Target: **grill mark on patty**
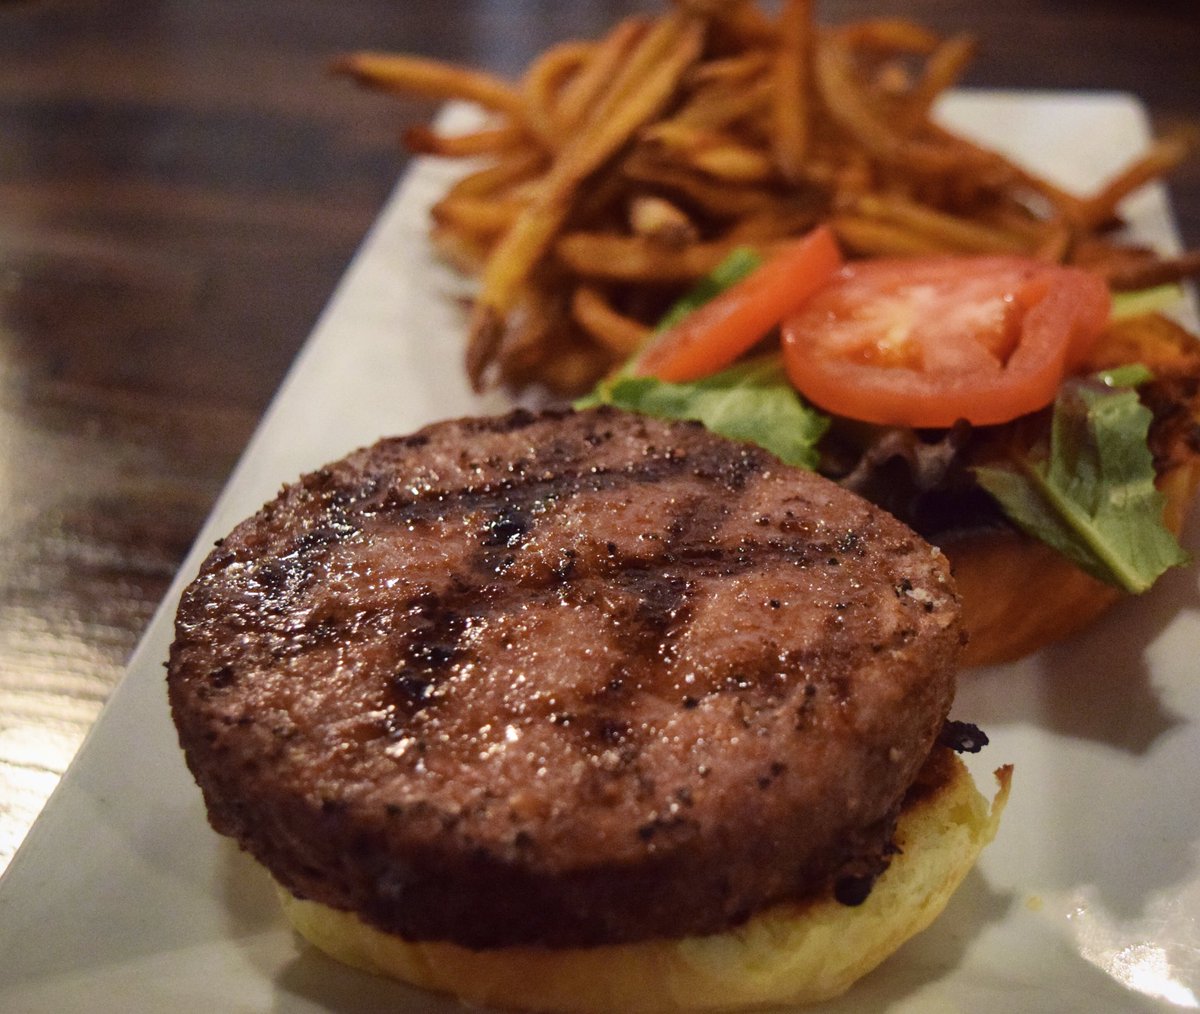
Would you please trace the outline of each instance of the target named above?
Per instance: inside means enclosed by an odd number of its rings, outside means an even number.
[[[387,682],[385,691],[383,729],[389,736],[398,737],[404,733],[408,720],[436,702],[443,682],[463,653],[461,639],[467,624],[467,616],[430,591],[416,597],[410,612],[414,620],[401,644],[400,656],[402,663],[392,678]]]
[[[633,692],[653,692],[673,659],[676,636],[691,620],[690,599],[698,585],[687,573],[715,579],[727,578],[785,558],[805,567],[815,560],[829,563],[831,551],[856,553],[859,539],[854,531],[837,534],[828,545],[777,539],[763,541],[740,539],[733,551],[718,539],[722,525],[738,504],[695,496],[685,502],[666,526],[667,535],[655,557],[629,559],[611,549],[597,556],[593,570],[576,570],[573,552],[569,567],[553,571],[544,581],[488,589],[462,581],[447,597],[422,592],[409,611],[421,619],[402,639],[401,654],[411,661],[391,680],[386,697],[384,731],[395,740],[413,732],[412,719],[443,698],[442,683],[454,675],[456,665],[476,661],[462,640],[469,629],[466,614],[485,623],[489,616],[503,612],[515,601],[537,596],[556,586],[571,586],[573,578],[602,578],[607,586],[633,600],[633,608],[622,618],[617,639],[620,656],[600,694],[594,694],[575,713],[552,712],[547,719],[575,731],[581,752],[589,756],[604,754],[611,774],[636,763],[642,740],[654,732],[633,726],[621,717]],[[774,706],[786,680],[783,670],[818,672],[824,659],[809,651],[802,660],[793,651],[781,665],[764,663],[752,670],[743,664],[712,683],[674,702],[685,708],[697,707],[701,698],[720,693],[736,694],[744,726],[749,726],[751,714]],[[470,569],[488,579],[498,572],[493,546],[519,549],[534,532],[530,513],[542,513],[544,500],[536,494],[513,500],[493,518]],[[834,699],[844,700],[848,695],[848,680],[835,665],[828,689]],[[436,634],[432,644],[426,638],[430,630]]]
[[[397,523],[439,521],[478,512],[515,519],[569,497],[587,493],[607,493],[624,486],[655,484],[690,473],[696,477],[719,481],[731,493],[743,492],[750,477],[759,473],[771,459],[748,448],[733,458],[712,449],[684,454],[667,449],[621,468],[594,467],[585,471],[556,471],[549,467],[552,462],[538,461],[536,469],[522,468],[517,476],[492,483],[448,489],[440,488],[403,495],[403,490],[387,489],[375,505],[364,500],[360,508],[366,516],[386,517]],[[495,537],[489,526],[487,538]]]
[[[397,490],[385,487],[376,476],[365,475],[353,492],[342,488],[329,498],[327,469],[314,474],[307,490],[323,505],[314,505],[322,521],[296,539],[291,548],[255,562],[251,576],[268,599],[276,599],[274,614],[286,612],[332,547],[361,532],[361,525],[351,520],[351,514],[396,525],[442,523],[447,518],[480,511],[490,515],[479,535],[484,552],[477,556],[472,570],[490,576],[503,575],[516,560],[512,553],[527,541],[539,515],[561,500],[585,494],[603,494],[626,485],[652,485],[687,474],[721,482],[730,493],[744,494],[748,479],[762,469],[765,456],[747,447],[734,457],[714,451],[686,454],[650,447],[648,458],[620,469],[595,468],[586,472],[552,472],[543,467],[539,474],[476,487],[466,486],[450,489],[432,489],[402,498]],[[672,557],[686,543],[682,564],[697,565],[707,556],[715,563],[722,562],[722,547],[713,543],[706,551],[695,545],[691,528],[705,511],[700,505],[691,505],[690,518],[679,517],[663,557]],[[721,519],[729,514],[732,505],[727,501],[711,507],[708,512]],[[713,576],[731,576],[727,559]],[[567,457],[566,453],[552,451],[550,457]],[[745,568],[749,560],[735,561]]]
[[[787,561],[798,567],[838,564],[836,553],[855,552],[854,533],[832,533],[828,541],[813,542],[806,531],[794,531],[794,538],[741,539],[732,547],[716,539],[722,522],[737,505],[698,498],[684,505],[667,526],[667,536],[653,557],[627,557],[611,546],[593,556],[590,566],[580,566],[573,550],[561,568],[516,580],[494,581],[500,570],[494,548],[500,537],[490,533],[481,538],[479,552],[468,562],[469,575],[455,574],[444,592],[424,590],[379,610],[360,610],[350,622],[329,616],[313,616],[303,627],[291,626],[286,633],[287,655],[360,638],[374,640],[388,636],[403,662],[395,671],[378,677],[384,691],[382,734],[397,738],[405,733],[407,720],[439,701],[442,683],[472,657],[463,640],[473,619],[482,623],[511,609],[513,604],[582,585],[586,579],[599,580],[636,603],[622,622],[619,642],[625,659],[615,666],[607,687],[646,690],[671,660],[674,636],[690,620],[689,598],[700,580],[721,580]],[[286,614],[304,594],[324,554],[339,541],[361,531],[336,508],[284,557],[267,558],[254,568],[253,579],[275,601],[265,618]],[[752,673],[742,666],[678,704],[690,708],[710,693],[730,692],[769,699],[769,686],[778,680],[778,666],[764,665]],[[510,501],[510,507],[495,514],[507,538],[503,546],[508,562],[536,531],[535,511]],[[821,660],[810,654],[803,659],[791,656],[785,664],[797,671],[818,669]],[[389,526],[413,523],[410,515],[394,514],[386,519]],[[594,724],[601,729],[608,720],[601,712],[604,702],[597,700]],[[623,707],[625,694],[606,694],[609,707]],[[533,494],[519,499],[535,505],[540,515],[543,498]],[[846,697],[845,679],[831,689],[835,698]],[[594,741],[604,741],[604,735],[588,735]]]

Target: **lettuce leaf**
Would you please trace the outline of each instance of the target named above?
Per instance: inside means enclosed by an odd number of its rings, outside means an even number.
[[[1054,404],[1048,445],[1013,453],[997,465],[975,467],[976,478],[1021,529],[1052,546],[1088,573],[1133,594],[1147,590],[1167,568],[1188,563],[1188,557],[1162,521],[1164,498],[1154,485],[1155,475],[1147,438],[1152,413],[1140,403],[1134,386],[1150,376],[1144,368],[1128,367],[1095,377],[1067,381]]]
[[[814,470],[819,458],[816,445],[829,427],[829,419],[806,405],[788,382],[779,356],[771,355],[742,362],[719,373],[694,382],[668,383],[647,377],[615,377],[604,388],[605,401],[620,408],[661,418],[698,420],[711,431],[731,439],[757,444],[777,456],[785,463]]]
[[[1178,284],[1166,284],[1146,289],[1113,293],[1110,315],[1115,322],[1149,313],[1166,311],[1182,303],[1185,291]]]

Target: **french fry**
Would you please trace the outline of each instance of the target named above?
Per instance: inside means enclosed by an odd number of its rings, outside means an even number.
[[[1200,277],[1200,250],[1193,250],[1177,256],[1164,258],[1148,258],[1140,263],[1132,263],[1115,267],[1107,273],[1110,286],[1116,290],[1131,291],[1180,282],[1186,279]]]
[[[770,46],[774,39],[774,27],[765,13],[754,2],[739,2],[735,0],[715,0],[707,5],[703,3],[695,4],[701,12],[707,7],[707,13],[712,19],[715,38],[724,42],[728,49],[737,52],[748,49]]]
[[[490,241],[508,229],[523,209],[523,204],[516,200],[449,195],[436,203],[430,212],[435,223],[485,241]]]
[[[768,242],[802,234],[814,228],[824,217],[825,209],[813,206],[807,208],[782,205],[766,212],[741,217],[724,235],[724,240],[735,245],[761,246]]]
[[[688,127],[704,130],[721,130],[739,121],[753,116],[768,107],[771,100],[772,82],[768,76],[758,80],[752,80],[734,87],[709,85],[696,91],[692,97],[669,122]]]
[[[581,286],[574,291],[571,307],[572,317],[598,342],[616,358],[626,358],[643,345],[651,333],[651,328],[614,310],[598,289],[592,286]]]
[[[522,84],[522,94],[524,98],[524,118],[545,145],[551,149],[559,147],[564,136],[557,115],[559,97],[565,83],[583,67],[592,55],[594,48],[590,43],[570,42],[552,47],[540,56],[527,73]]]
[[[686,68],[700,55],[705,25],[682,13],[665,18],[644,36],[625,68],[596,107],[583,132],[566,145],[544,179],[533,201],[524,209],[498,243],[484,271],[469,330],[467,362],[470,379],[477,388],[483,385],[483,373],[498,344],[506,317],[516,301],[521,284],[552,241],[568,215],[570,194],[666,103]]]
[[[909,256],[950,253],[946,246],[927,237],[921,236],[899,225],[849,213],[843,213],[832,216],[831,225],[837,238],[847,249],[860,256]]]
[[[634,151],[624,164],[623,169],[630,179],[641,184],[675,193],[701,208],[708,214],[718,218],[732,218],[764,211],[775,205],[779,199],[774,193],[761,187],[726,185],[701,175],[692,167],[666,163],[645,152]]]
[[[556,128],[565,136],[579,125],[605,87],[612,79],[646,29],[647,23],[641,18],[629,18],[620,22],[594,50],[590,58],[564,90],[555,113]]]
[[[527,132],[520,127],[508,125],[456,135],[439,134],[425,124],[410,126],[404,131],[403,138],[406,147],[414,153],[453,158],[459,158],[501,153],[516,148],[529,137]]]
[[[416,94],[435,99],[458,99],[472,101],[486,108],[507,114],[519,121],[523,113],[522,95],[512,85],[492,75],[431,59],[382,53],[361,52],[344,56],[334,61],[330,69],[335,73],[347,75],[365,85],[388,91]]]
[[[940,41],[936,33],[910,20],[894,18],[873,18],[858,21],[845,26],[841,31],[848,45],[856,49],[890,53],[903,52],[927,55],[935,51]]]
[[[739,86],[766,73],[772,65],[772,55],[764,51],[750,51],[734,56],[710,60],[695,67],[687,76],[687,84],[690,89],[698,89],[710,84],[730,85]]]
[[[812,13],[812,0],[788,0],[780,15],[778,48],[772,75],[773,102],[773,153],[775,163],[784,179],[796,185],[805,179],[804,168],[808,152],[811,111],[809,82],[814,32]]]
[[[608,361],[596,348],[577,344],[556,349],[539,368],[538,379],[554,393],[570,395],[583,391],[605,367]]]
[[[638,195],[630,203],[630,228],[633,233],[665,246],[677,248],[699,239],[699,232],[687,214],[676,205],[660,197],[652,195]]]
[[[1060,263],[1066,260],[1070,251],[1073,234],[1069,225],[1060,218],[1046,222],[1042,227],[1042,234],[1032,254],[1039,259],[1055,263]]]
[[[451,186],[447,196],[481,197],[501,193],[538,177],[547,164],[547,157],[539,148],[524,152],[517,152],[502,161],[463,176]]]
[[[942,174],[971,169],[974,156],[973,148],[929,140],[899,133],[875,110],[853,72],[852,54],[840,32],[828,33],[818,48],[815,62],[816,76],[821,96],[832,117],[867,152],[884,163],[900,165],[919,173]]]
[[[1123,170],[1095,194],[1083,200],[1078,209],[1078,223],[1086,227],[1101,227],[1117,217],[1117,205],[1129,194],[1151,180],[1161,177],[1176,167],[1187,153],[1188,147],[1180,138],[1164,138],[1153,143],[1149,150]]]
[[[642,237],[623,236],[610,233],[593,233],[575,232],[565,234],[558,240],[555,250],[560,261],[572,272],[584,278],[651,283],[670,283],[691,282],[707,274],[742,243],[726,240],[695,243],[681,249],[671,249]]]
[[[696,129],[676,121],[663,121],[641,133],[643,143],[663,146],[684,164],[717,179],[734,183],[764,183],[776,178],[774,163],[767,152],[741,143],[731,136],[717,132]]]
[[[959,80],[975,54],[976,42],[972,36],[960,34],[941,41],[929,55],[922,75],[905,104],[905,124],[913,129],[927,118],[936,99]]]
[[[431,225],[430,234],[432,246],[441,258],[461,272],[468,275],[477,275],[486,261],[490,244],[485,240],[478,237],[469,235],[457,229],[435,222]]]
[[[936,210],[901,196],[871,193],[862,195],[854,204],[855,211],[867,217],[911,230],[915,239],[924,239],[939,248],[966,253],[1030,253],[1030,244],[1021,237],[970,218]]]

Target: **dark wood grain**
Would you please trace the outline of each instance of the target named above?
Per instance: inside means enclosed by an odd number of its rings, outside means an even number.
[[[0,4],[0,868],[6,863],[98,712],[261,413],[403,165],[396,139],[401,125],[427,116],[430,106],[366,94],[324,73],[330,55],[362,47],[415,51],[517,73],[547,42],[599,32],[622,12],[658,5],[574,0],[463,0],[454,4],[424,0],[125,2],[26,0]],[[982,46],[967,83],[983,86],[1125,90],[1143,97],[1157,129],[1200,131],[1199,27],[1193,0],[1134,4],[1112,0],[912,0],[874,4],[876,13],[914,16],[941,30],[976,32]],[[1185,242],[1200,246],[1200,160],[1193,159],[1170,186]],[[863,15],[864,5],[846,1],[821,5],[826,21]]]

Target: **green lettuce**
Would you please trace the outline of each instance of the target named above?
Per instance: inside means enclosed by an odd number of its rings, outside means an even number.
[[[1146,368],[1132,365],[1090,378],[1067,381],[1054,404],[1048,444],[1013,453],[996,465],[975,467],[976,479],[1020,528],[1053,547],[1091,575],[1133,594],[1147,590],[1167,568],[1187,563],[1189,558],[1163,523],[1164,496],[1156,489],[1153,461],[1146,441],[1152,413],[1139,401],[1135,387],[1150,377]]]
[[[791,465],[814,469],[818,462],[817,444],[828,428],[830,419],[808,407],[788,382],[779,356],[771,355],[746,361],[708,377],[688,383],[667,383],[649,377],[617,377],[604,386],[605,401],[620,408],[661,418],[697,420],[712,432],[735,440],[757,444]]]
[[[1181,304],[1184,297],[1184,291],[1178,284],[1166,284],[1146,289],[1113,293],[1111,305],[1111,316],[1113,320],[1121,320],[1150,313],[1166,311]]]

